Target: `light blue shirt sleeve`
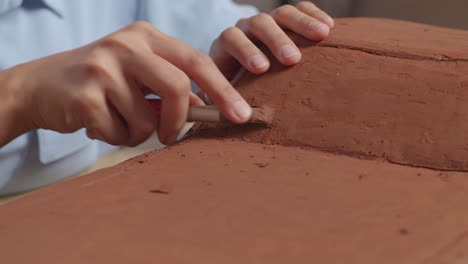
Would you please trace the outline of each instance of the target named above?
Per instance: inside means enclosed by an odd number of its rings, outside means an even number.
[[[119,0],[79,0],[75,1],[65,0],[0,0],[0,70],[6,69],[21,63],[52,54],[82,46],[113,32],[137,20],[146,20],[163,32],[179,39],[207,53],[213,40],[226,28],[235,24],[238,19],[256,14],[257,10],[252,7],[239,5],[227,0]],[[40,130],[22,135],[0,150],[0,193],[21,191],[41,186],[74,174],[92,164],[102,152],[98,149],[105,144],[87,139],[83,130],[70,134],[61,134],[50,131]],[[58,179],[49,176],[61,174]]]

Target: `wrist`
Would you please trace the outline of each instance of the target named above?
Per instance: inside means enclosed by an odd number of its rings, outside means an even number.
[[[17,66],[0,72],[0,128],[0,147],[6,144],[15,138],[33,129],[34,129],[27,110],[28,108],[26,101],[27,98],[24,87],[24,74],[21,74]]]

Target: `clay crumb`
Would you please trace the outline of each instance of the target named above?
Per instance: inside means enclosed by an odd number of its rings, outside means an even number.
[[[251,142],[251,139],[249,137],[245,136],[244,135],[241,139],[243,140],[241,141],[250,142]]]
[[[367,175],[365,174],[359,174],[358,177],[359,182],[360,181],[367,177]]]
[[[183,158],[185,158],[187,156],[184,154],[179,155]]]
[[[138,160],[138,163],[142,164],[146,162],[143,160]]]
[[[409,235],[409,231],[405,228],[400,228],[399,231],[400,235],[404,236]]]
[[[255,163],[256,166],[260,168],[264,168],[270,165],[269,163]]]
[[[170,185],[166,184],[162,183],[164,184],[157,185],[157,187],[150,189],[149,192],[155,194],[162,194],[167,195],[171,193],[172,191],[172,187]]]
[[[166,190],[157,189],[153,189],[149,191],[150,193],[157,194],[169,195],[170,193],[170,192]]]

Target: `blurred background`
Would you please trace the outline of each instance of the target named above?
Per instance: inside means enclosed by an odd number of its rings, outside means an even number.
[[[366,16],[367,17],[383,17],[400,19],[448,27],[464,29],[468,29],[468,0],[316,0],[311,2],[313,2],[334,17]],[[264,12],[269,12],[278,5],[287,3],[294,4],[300,1],[295,0],[286,1],[277,0],[235,0],[240,3],[246,3],[254,5]]]

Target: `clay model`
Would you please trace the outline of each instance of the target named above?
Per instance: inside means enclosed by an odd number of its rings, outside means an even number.
[[[322,43],[314,43],[295,37],[303,53],[301,64],[289,69],[273,62],[271,71],[261,77],[241,72],[235,82],[239,90],[253,106],[270,106],[276,111],[272,127],[253,125],[238,127],[222,125],[198,125],[188,139],[174,146],[137,157],[113,167],[43,189],[0,207],[0,262],[5,263],[264,263],[440,264],[468,263],[468,32],[386,19],[339,19],[331,37]]]

